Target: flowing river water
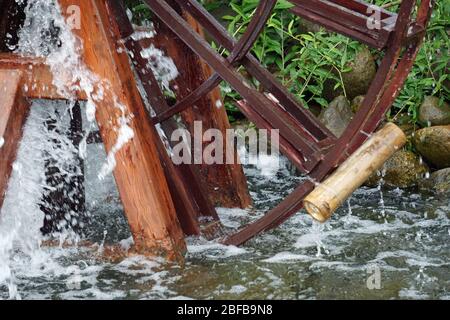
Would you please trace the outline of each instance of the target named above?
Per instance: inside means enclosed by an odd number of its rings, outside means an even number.
[[[375,188],[360,188],[327,224],[316,223],[302,210],[279,228],[261,235],[241,247],[227,247],[202,238],[189,238],[187,259],[183,265],[137,256],[110,261],[102,257],[103,244],[120,244],[127,248],[132,242],[112,175],[105,168],[106,154],[101,145],[92,144],[85,147],[86,196],[90,220],[83,228],[87,239],[99,245],[95,247],[73,246],[42,246],[43,237],[40,232],[44,216],[39,206],[45,185],[45,156],[51,155],[59,161],[62,167],[73,157],[74,151],[64,138],[48,130],[43,122],[50,117],[58,119],[59,132],[66,130],[70,103],[35,100],[28,120],[0,220],[0,298],[45,299],[175,299],[183,298],[204,299],[222,298],[227,299],[375,299],[450,299],[450,250],[449,246],[450,224],[450,200],[410,190]],[[36,8],[29,8],[28,15],[32,15],[40,26],[57,25],[62,41],[57,49],[46,39],[40,39],[36,25],[28,23],[28,36],[22,36],[20,51],[44,56],[54,72],[68,65],[72,73],[56,75],[55,86],[70,78],[81,86],[91,99],[83,107],[88,129],[96,129],[91,120],[101,88],[96,87],[96,78],[83,67],[71,67],[80,61],[75,55],[74,44],[57,15],[57,11],[47,10],[55,3],[51,0],[36,0]],[[288,161],[282,158],[276,171],[277,159],[267,158],[258,165],[245,167],[254,204],[253,209],[218,209],[223,225],[231,232],[263,215],[304,179],[293,171]],[[60,240],[73,239],[74,234],[62,234]],[[56,150],[54,139],[61,139]],[[60,91],[68,89],[61,86]]]
[[[114,181],[111,175],[101,182],[97,177],[106,155],[101,145],[89,145],[86,160],[86,192],[91,221],[85,226],[87,238],[101,245],[95,248],[38,246],[39,230],[44,215],[34,206],[33,180],[39,178],[39,155],[48,134],[42,120],[59,107],[53,102],[35,101],[17,163],[21,170],[15,170],[12,185],[6,204],[14,206],[13,218],[8,211],[2,218],[0,238],[0,298],[47,299],[146,299],[187,298],[202,299],[221,298],[266,299],[381,298],[385,299],[400,298],[449,299],[450,277],[449,243],[450,227],[450,200],[400,189],[392,190],[361,188],[352,197],[325,225],[315,223],[304,211],[300,212],[279,228],[259,236],[240,248],[228,247],[200,238],[188,238],[188,252],[185,265],[176,265],[163,260],[135,256],[111,262],[103,258],[101,251],[103,243],[120,243],[125,247],[131,243],[128,227],[123,215]],[[226,229],[231,231],[259,217],[279,201],[304,178],[293,173],[288,162],[282,158],[275,175],[268,175],[270,168],[276,168],[276,159],[269,159],[257,166],[246,166],[245,170],[254,202],[254,209],[218,209]],[[15,238],[13,245],[6,238],[6,234]],[[23,187],[16,194],[15,184]]]

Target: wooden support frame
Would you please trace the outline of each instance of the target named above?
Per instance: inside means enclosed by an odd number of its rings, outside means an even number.
[[[180,106],[189,104],[189,108],[185,108],[181,115],[183,122],[194,137],[194,123],[200,120],[204,131],[212,128],[220,130],[226,137],[226,130],[231,129],[225,107],[217,108],[217,100],[223,105],[220,90],[217,86],[220,82],[209,66],[196,56],[165,24],[155,17],[153,22],[155,26],[156,37],[142,41],[143,45],[148,46],[152,43],[172,58],[180,73],[178,77],[172,81],[172,87]],[[215,206],[232,208],[234,207],[247,208],[253,203],[249,193],[245,176],[241,164],[230,164],[194,165],[200,173],[200,178],[202,183],[208,191],[208,197]],[[189,24],[200,36],[204,37],[203,30],[197,21],[189,14],[181,13]],[[154,122],[165,123],[172,115],[177,106],[173,106],[159,111],[157,115],[165,115],[163,119],[157,120],[153,118]],[[195,101],[190,98],[199,96],[194,92],[201,91],[202,83],[210,83],[212,78],[219,81],[204,91],[203,97]],[[228,146],[224,146],[224,154],[232,151],[237,159],[236,150],[226,150]]]
[[[324,26],[329,29],[349,36],[372,47],[379,49],[385,48],[391,32],[396,21],[396,15],[384,10],[381,8],[377,8],[361,1],[347,0],[332,1],[324,0],[289,0],[296,6],[290,10],[296,14],[306,19]],[[381,18],[379,30],[369,28],[371,18],[369,13],[376,9],[379,10]]]
[[[0,180],[0,211],[3,203],[9,180],[12,170],[12,166],[17,154],[17,150],[22,136],[24,124],[29,112],[30,105],[22,93],[21,87],[23,73],[19,70],[0,70],[0,87],[2,91],[0,95]]]
[[[158,150],[162,164],[163,165],[177,212],[178,218],[184,231],[188,235],[196,235],[203,234],[208,237],[214,237],[214,232],[220,229],[219,218],[211,201],[208,199],[206,189],[200,179],[200,175],[197,169],[194,165],[185,164],[175,165],[170,158],[166,149],[160,141],[157,141]],[[156,112],[162,112],[170,108],[169,107],[162,92],[152,72],[147,71],[147,62],[141,55],[143,48],[140,42],[134,41],[131,37],[134,31],[134,29],[126,13],[125,7],[120,3],[108,0],[107,5],[109,9],[113,14],[112,20],[116,21],[120,31],[121,38],[115,39],[119,42],[123,42],[126,47],[135,58],[136,68],[136,72],[146,93],[148,101],[152,109]],[[176,120],[170,119],[161,123],[161,127],[166,137],[170,137],[178,127]],[[170,147],[174,146],[169,139]],[[208,220],[206,224],[200,220]],[[148,119],[150,122],[150,115]]]
[[[23,95],[30,99],[41,99],[60,100],[66,98],[59,94],[53,84],[53,76],[49,68],[45,63],[43,58],[27,57],[12,53],[0,53],[0,70],[19,70],[22,72],[23,82]],[[78,92],[76,98],[79,100],[85,100],[86,98],[85,94],[81,92]]]
[[[76,4],[80,8],[81,16],[81,30],[75,30],[76,34],[83,39],[84,50],[83,55],[84,64],[110,86],[103,100],[97,104],[96,116],[102,138],[107,152],[111,151],[117,140],[118,136],[117,129],[119,125],[118,121],[124,111],[127,118],[132,119],[128,125],[134,131],[134,136],[115,156],[117,164],[114,173],[123,205],[135,242],[135,246],[138,252],[152,254],[163,255],[174,259],[181,258],[185,250],[184,235],[177,218],[175,209],[163,169],[160,163],[157,142],[159,138],[155,129],[147,119],[148,115],[139,93],[127,55],[119,52],[126,52],[122,44],[115,41],[113,34],[119,34],[118,26],[111,22],[105,0],[59,0],[63,12],[67,12],[68,6]],[[115,98],[124,107],[123,112],[115,106]]]

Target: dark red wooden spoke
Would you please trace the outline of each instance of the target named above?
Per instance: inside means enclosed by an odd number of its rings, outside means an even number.
[[[376,128],[398,94],[413,64],[423,38],[408,47],[394,75],[395,67],[401,51],[401,45],[408,34],[408,29],[410,18],[414,5],[413,1],[403,1],[396,27],[396,31],[389,48],[366,100],[367,104],[357,115],[355,119],[344,134],[337,145],[331,148],[324,159],[311,173],[308,180],[302,184],[282,202],[259,220],[245,227],[235,234],[225,239],[224,243],[228,244],[239,245],[245,242],[261,232],[266,231],[279,225],[302,208],[302,202],[304,198],[314,187],[314,183],[322,181],[333,169],[347,159],[349,155],[362,145],[367,138],[367,133],[372,133]],[[430,16],[433,1],[426,0],[421,2],[417,21],[422,27],[426,26]]]
[[[262,1],[256,10],[256,11],[246,31],[242,37],[234,47],[230,55],[227,60],[231,68],[234,65],[247,55],[251,49],[264,28],[277,1],[277,0]],[[218,74],[214,73],[210,78],[199,87],[182,100],[168,110],[158,115],[153,119],[154,123],[159,123],[191,107],[199,100],[215,88],[222,80]],[[176,1],[182,6],[185,4],[185,1]]]
[[[239,61],[248,54],[251,49],[256,41],[263,30],[278,0],[267,0],[261,2],[257,8],[253,17],[244,34],[234,47],[229,59],[229,61]],[[180,2],[182,0],[177,0]]]
[[[180,113],[194,106],[197,101],[204,97],[208,94],[215,88],[218,86],[221,80],[220,76],[215,73],[192,92],[183,99],[167,110],[154,116],[152,120],[154,124],[161,123],[169,119],[175,115]]]
[[[315,155],[321,150],[318,146],[305,138],[305,129],[296,122],[288,113],[281,109],[274,109],[273,103],[266,97],[255,89],[250,87],[242,76],[235,70],[227,66],[226,60],[215,52],[197,33],[190,29],[189,25],[164,1],[160,0],[151,1],[146,0],[146,2],[155,14],[197,54],[203,59],[246,100],[254,107],[257,112],[276,128],[280,130],[280,134],[308,159],[307,163],[312,167],[316,165],[320,159]]]
[[[317,14],[321,16],[338,22],[343,26],[360,32],[366,34],[370,37],[375,38],[379,36],[378,30],[374,29],[369,29],[368,22],[369,17],[366,13],[362,13],[351,8],[341,3],[325,0],[289,0],[298,7]]]
[[[386,19],[397,16],[396,15],[396,14],[387,10],[382,7],[378,7],[364,1],[360,0],[328,0],[331,2],[335,3],[348,9],[359,13],[360,14],[368,16],[372,15],[367,11],[370,7],[374,8],[375,7],[378,9],[381,14],[381,19]],[[296,2],[298,0],[289,0],[292,2]]]
[[[315,183],[309,180],[304,182],[298,187],[279,204],[255,222],[248,225],[241,230],[225,239],[223,243],[227,245],[233,245],[238,246],[248,241],[256,235],[273,228],[283,223],[290,217],[295,214],[303,208],[303,199],[315,188]]]
[[[200,234],[200,228],[198,218],[200,216],[212,217],[216,221],[220,220],[213,205],[207,196],[207,191],[204,187],[201,181],[200,174],[194,165],[183,164],[175,166],[169,156],[161,140],[157,146],[160,157],[177,211],[178,217],[185,233],[189,235]],[[161,90],[152,72],[147,67],[147,62],[141,55],[143,48],[139,42],[132,40],[131,36],[134,31],[131,23],[129,20],[123,5],[120,1],[111,0],[107,0],[108,9],[111,10],[111,17],[117,20],[119,28],[120,34],[128,50],[133,53],[133,59],[137,66],[136,70],[146,93],[148,101],[153,109],[158,112],[162,112],[170,108],[167,103]],[[175,121],[170,120],[161,125],[164,132],[169,139],[174,130],[179,129]]]
[[[335,139],[334,135],[317,120],[314,115],[299,104],[295,97],[278,81],[275,78],[268,70],[263,67],[253,55],[249,54],[242,59],[242,63],[249,73],[258,80],[265,90],[271,93],[290,114],[294,116],[309,133],[311,138],[317,141],[325,139]],[[191,14],[205,29],[212,38],[220,45],[232,52],[237,42],[230,36],[225,28],[208,12],[195,0],[186,0],[184,3],[185,10]]]
[[[393,20],[381,20],[381,30],[369,29],[368,24],[369,20],[368,16],[357,11],[353,11],[350,6],[344,6],[334,2],[325,0],[289,0],[296,5],[290,10],[297,15],[312,22],[317,23],[332,31],[337,32],[357,40],[377,49],[383,49],[387,44],[390,33],[393,30],[385,22]]]

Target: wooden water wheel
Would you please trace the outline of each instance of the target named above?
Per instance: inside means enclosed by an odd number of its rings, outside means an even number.
[[[216,86],[222,80],[227,81],[245,100],[239,104],[241,111],[261,128],[276,128],[280,130],[281,151],[301,170],[311,178],[299,186],[288,197],[259,220],[226,239],[224,243],[239,245],[261,232],[275,227],[300,210],[303,206],[303,200],[315,187],[315,183],[322,181],[360,147],[377,128],[399,93],[411,69],[425,34],[426,27],[430,17],[433,1],[420,1],[417,16],[413,19],[413,12],[417,4],[415,0],[403,0],[397,14],[378,8],[359,0],[338,0],[334,1],[318,0],[296,0],[290,1],[294,6],[291,10],[297,15],[337,32],[362,42],[385,53],[375,78],[364,100],[363,105],[341,137],[337,138],[319,123],[317,119],[297,102],[249,52],[266,24],[277,1],[261,1],[246,32],[238,41],[234,40],[218,22],[195,0],[179,1],[149,0],[145,1],[154,13],[197,54],[217,72],[189,96],[168,111],[157,116],[155,120],[160,122],[192,105],[198,98]],[[232,53],[226,58],[222,57],[191,29],[174,8],[174,1],[195,18],[217,43]],[[265,90],[276,98],[277,103],[270,99],[266,95],[247,85],[236,69],[237,65],[245,67],[249,73],[261,83]],[[369,29],[370,13],[377,9],[381,14],[380,28],[376,30]]]
[[[220,224],[201,173],[194,165],[173,165],[154,127],[160,125],[168,137],[178,126],[173,116],[188,110],[214,91],[222,80],[227,82],[244,98],[238,106],[245,116],[260,128],[279,130],[281,150],[297,168],[309,177],[279,204],[260,219],[221,241],[226,244],[240,245],[256,235],[279,225],[303,208],[305,197],[309,194],[337,168],[357,152],[376,130],[401,89],[412,67],[424,37],[433,4],[433,0],[403,0],[397,14],[358,0],[291,0],[293,13],[333,31],[357,40],[384,53],[378,72],[364,100],[363,105],[341,137],[336,137],[296,100],[250,52],[272,13],[277,0],[261,1],[244,35],[237,40],[195,0],[148,0],[144,1],[166,29],[181,40],[187,48],[214,71],[197,88],[192,88],[172,106],[168,104],[152,72],[146,67],[147,61],[141,56],[142,44],[132,38],[134,30],[122,2],[113,0],[94,0],[84,1],[58,0],[63,10],[74,3],[81,8],[81,30],[75,31],[84,41],[84,63],[103,79],[107,79],[126,107],[126,112],[134,116],[131,126],[135,134],[134,139],[116,154],[117,166],[114,173],[137,248],[144,250],[169,252],[178,257],[184,250],[183,234],[200,234],[203,229],[213,230]],[[62,98],[52,89],[51,74],[40,59],[19,57],[9,53],[0,56],[0,79],[15,79],[8,82],[6,100],[1,103],[11,110],[13,105],[23,107],[0,117],[0,134],[7,142],[0,152],[2,156],[0,190],[4,194],[20,132],[27,108],[26,98]],[[96,116],[101,136],[107,150],[112,148],[117,138],[111,118],[117,112],[106,99],[98,106]],[[198,27],[193,28],[193,20],[220,46],[229,52],[229,56],[222,56],[208,44]],[[146,93],[146,97],[140,95],[128,57],[118,53],[125,46],[136,66],[135,70]],[[238,71],[237,67],[242,67],[264,87],[263,93],[247,83]],[[242,175],[230,177],[227,186],[241,189],[238,194],[246,194],[246,189],[242,185]],[[379,28],[369,28],[371,14],[376,9],[380,14]],[[28,81],[44,84],[24,92],[19,88]],[[152,117],[143,105],[146,98],[156,113]],[[200,223],[201,217],[209,217],[209,223],[206,227]],[[202,104],[201,113],[210,114],[207,109],[212,105]],[[242,200],[241,205],[249,204],[249,200]],[[78,99],[85,99],[80,91]],[[412,15],[417,5],[417,15]]]

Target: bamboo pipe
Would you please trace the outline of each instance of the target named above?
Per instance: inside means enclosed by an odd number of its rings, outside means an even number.
[[[385,162],[398,150],[404,146],[406,142],[406,137],[402,130],[393,123],[388,123],[380,130],[374,134],[351,156],[330,176],[322,183],[317,186],[304,200],[304,206],[308,213],[315,219],[321,222],[328,220],[336,209],[343,204],[346,199],[370,177],[370,175],[382,167]]]

